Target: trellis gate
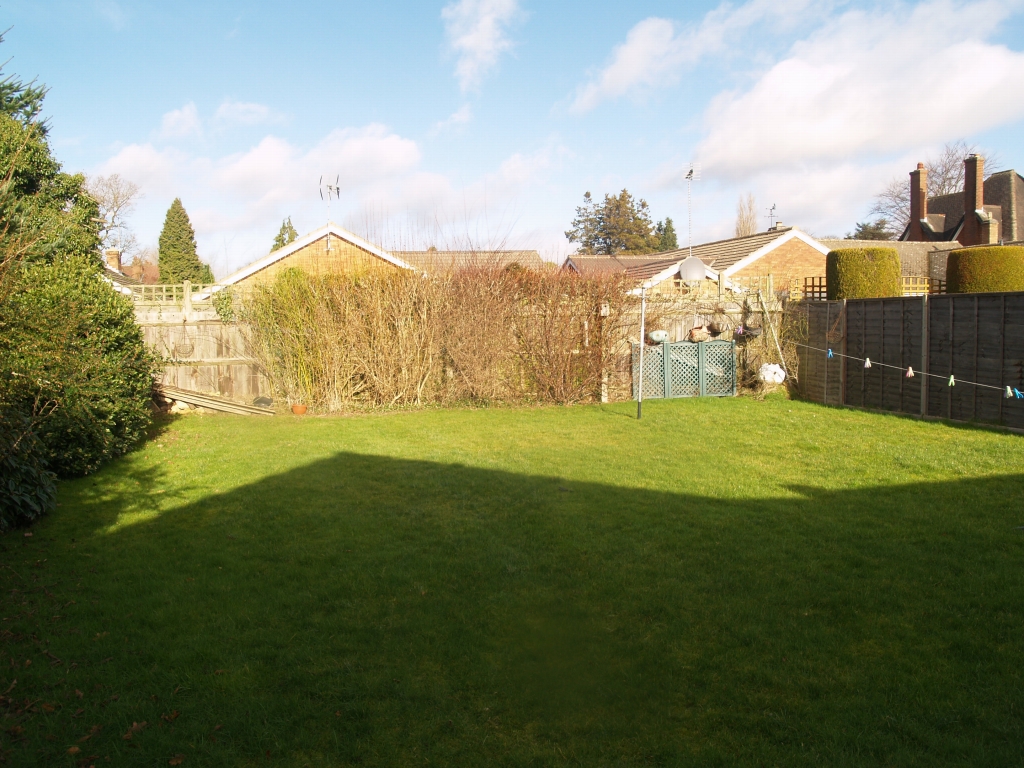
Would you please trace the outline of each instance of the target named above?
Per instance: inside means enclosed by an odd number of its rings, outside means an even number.
[[[736,395],[736,346],[734,341],[716,341],[702,342],[668,342],[657,345],[648,345],[644,351],[643,399],[649,399],[708,396],[719,397]],[[639,344],[632,344],[633,395],[635,399],[639,389]]]

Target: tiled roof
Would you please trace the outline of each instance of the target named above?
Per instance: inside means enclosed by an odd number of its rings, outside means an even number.
[[[113,269],[105,265],[104,274],[109,280],[119,285],[128,286],[141,285],[140,281],[123,273]]]
[[[429,271],[475,267],[507,266],[515,263],[530,269],[541,269],[544,263],[536,250],[481,250],[479,251],[392,251],[391,254],[418,269]]]
[[[724,270],[792,230],[792,226],[758,233],[743,237],[736,237],[693,246],[693,255],[701,259],[707,265],[718,271]],[[689,256],[689,248],[683,248],[659,254],[659,258],[667,262],[680,261]]]
[[[581,274],[586,274],[616,272],[626,272],[653,263],[664,261],[664,254],[650,254],[639,256],[610,256],[572,255],[566,261],[564,266],[574,270]]]

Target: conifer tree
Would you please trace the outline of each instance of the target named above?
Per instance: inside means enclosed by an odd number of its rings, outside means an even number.
[[[284,220],[278,233],[275,237],[273,243],[272,251],[275,251],[295,241],[298,236],[297,232],[292,224],[291,217]]]
[[[678,245],[677,236],[672,219],[669,216],[662,222],[658,222],[655,233],[659,240],[659,247],[660,251],[668,251],[677,249]]]
[[[213,276],[209,266],[200,261],[197,254],[194,230],[180,199],[176,198],[168,210],[159,240],[158,263],[161,283],[169,284],[180,283],[186,280],[196,283],[214,283]]]

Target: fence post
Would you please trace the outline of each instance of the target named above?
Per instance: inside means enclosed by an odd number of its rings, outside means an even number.
[[[698,352],[698,370],[699,392],[700,397],[706,396],[706,354],[705,343],[697,342]]]
[[[663,395],[665,399],[672,397],[671,357],[669,341],[662,342],[662,351],[663,363],[662,367],[664,383],[663,386]]]
[[[192,311],[192,300],[191,281],[185,280],[183,283],[183,312],[188,316]]]
[[[840,308],[840,323],[842,327],[842,356],[840,359],[840,392],[839,405],[846,405],[847,381],[847,338],[848,334],[847,325],[848,318],[847,311],[847,300],[843,298]]]
[[[929,358],[929,313],[928,294],[922,295],[922,358],[921,363],[923,375],[921,382],[921,392],[920,415],[923,417],[928,415],[928,402],[929,380],[928,372]]]

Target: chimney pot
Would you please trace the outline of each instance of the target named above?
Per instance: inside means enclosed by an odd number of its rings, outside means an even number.
[[[920,162],[917,163],[917,168],[918,170],[922,170],[926,168],[925,167],[924,163]]]
[[[118,272],[122,272],[121,257],[121,251],[117,249],[111,249],[104,252],[105,261],[108,267]]]

